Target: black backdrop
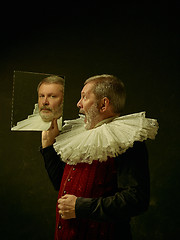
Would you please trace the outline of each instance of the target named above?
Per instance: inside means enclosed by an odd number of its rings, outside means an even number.
[[[77,2],[55,5],[4,6],[1,10],[0,81],[0,206],[1,221],[0,228],[1,239],[49,239],[53,239],[55,219],[55,209],[57,194],[54,190],[46,174],[41,156],[38,150],[40,143],[40,133],[24,132],[10,132],[10,125],[13,70],[27,71],[47,73],[60,73],[66,77],[65,101],[64,118],[68,119],[77,118],[78,110],[76,106],[84,80],[92,75],[106,73],[116,75],[124,81],[127,91],[127,101],[125,113],[131,113],[145,110],[148,117],[157,118],[160,125],[159,133],[155,141],[146,141],[149,152],[151,177],[151,200],[148,212],[131,220],[134,239],[160,240],[171,239],[177,239],[179,215],[179,147],[178,143],[179,137],[179,72],[178,65],[179,43],[178,15],[179,9],[178,5],[170,6],[166,0],[161,5],[155,4],[113,4],[105,3],[101,5],[90,1],[83,5]]]

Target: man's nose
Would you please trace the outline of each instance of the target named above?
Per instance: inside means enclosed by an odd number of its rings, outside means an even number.
[[[77,107],[80,108],[82,107],[81,100],[82,99],[80,99],[77,104]]]
[[[44,97],[43,102],[42,101],[43,105],[49,105],[49,102],[47,97]]]

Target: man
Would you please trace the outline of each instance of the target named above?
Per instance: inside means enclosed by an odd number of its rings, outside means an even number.
[[[66,121],[62,132],[59,136],[56,120],[53,120],[50,130],[42,132],[42,147],[41,152],[44,158],[46,168],[50,178],[56,190],[59,190],[56,212],[56,220],[55,239],[67,240],[106,239],[131,239],[130,222],[131,217],[135,216],[147,210],[149,202],[149,179],[148,160],[146,148],[144,142],[148,137],[153,139],[156,135],[158,126],[156,120],[144,118],[144,113],[130,115],[121,117],[125,101],[125,92],[123,83],[114,76],[106,74],[92,77],[87,80],[81,93],[81,98],[77,104],[83,117],[79,119],[70,121]]]
[[[39,83],[37,88],[38,96],[38,104],[35,104],[35,108],[32,115],[29,115],[27,119],[24,120],[17,123],[17,126],[13,127],[12,130],[25,130],[38,131],[47,130],[50,126],[53,119],[58,119],[58,124],[59,130],[61,129],[62,121],[63,106],[64,88],[64,79],[61,77],[53,75],[50,76],[45,78]]]
[[[63,107],[64,85],[64,81],[65,80],[60,77],[56,76],[51,76],[46,78],[40,82],[37,89],[38,93],[38,101],[39,113],[43,121],[48,122],[52,121],[55,117],[55,119],[59,119],[62,115]]]

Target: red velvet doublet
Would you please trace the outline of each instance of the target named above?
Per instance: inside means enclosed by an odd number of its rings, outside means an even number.
[[[117,176],[113,158],[109,158],[106,162],[93,161],[91,165],[87,163],[79,163],[76,165],[70,165],[66,164],[63,175],[59,192],[58,199],[66,194],[72,194],[78,197],[91,198],[97,198],[103,196],[109,196],[113,194],[116,190],[117,186]],[[56,206],[56,219],[55,240],[81,240],[112,239],[113,230],[110,222],[97,222],[92,220],[86,219],[77,219],[64,220],[60,217],[58,212],[58,208]]]

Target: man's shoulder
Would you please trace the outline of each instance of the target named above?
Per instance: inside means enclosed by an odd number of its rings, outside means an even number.
[[[140,157],[143,158],[148,158],[148,154],[146,145],[145,141],[141,142],[139,141],[135,141],[132,147],[130,147],[122,154],[121,154],[116,157],[116,161],[118,161],[126,159],[126,160],[129,159],[133,159],[135,160]]]

